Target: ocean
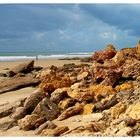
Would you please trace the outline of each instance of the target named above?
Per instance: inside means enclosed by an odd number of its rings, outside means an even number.
[[[81,58],[85,57],[89,57],[94,53],[92,52],[86,52],[82,53],[84,52],[72,53],[53,53],[37,52],[14,52],[10,53],[2,52],[0,54],[0,61],[11,61],[26,60],[34,60],[32,59],[36,60],[37,57],[39,59],[37,60],[50,59],[56,59],[71,58],[77,57]]]

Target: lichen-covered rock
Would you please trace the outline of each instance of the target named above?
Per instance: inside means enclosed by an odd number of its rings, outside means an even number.
[[[133,84],[131,83],[127,83],[129,82],[125,83],[124,83],[115,87],[115,90],[118,92],[129,89],[132,89],[133,88]]]
[[[86,101],[90,101],[94,98],[93,97],[91,94],[89,89],[87,88],[77,88],[79,89],[72,90],[68,90],[68,92],[67,92],[69,97],[70,97],[80,102]]]
[[[112,119],[117,119],[118,118],[120,114],[124,112],[126,108],[126,105],[124,103],[120,102],[119,103],[115,105],[115,106],[110,109],[111,111],[111,115]]]
[[[42,124],[44,122],[43,118],[39,118],[41,117],[35,114],[31,114],[33,115],[27,115],[23,118],[19,120],[18,121],[18,126],[22,129],[26,131],[32,129],[33,129],[38,126]]]
[[[46,92],[52,93],[55,89],[60,88],[66,87],[70,87],[72,83],[70,79],[71,78],[65,75],[58,75],[54,74],[50,74],[46,76],[45,79],[43,79],[40,85],[38,86]]]
[[[65,110],[69,107],[74,105],[75,104],[75,100],[71,98],[65,98],[65,99],[60,101],[58,105],[58,108],[62,110]]]
[[[45,119],[46,120],[51,120],[55,119],[58,115],[59,111],[58,106],[53,102],[49,100],[51,99],[47,98],[45,98],[37,105],[32,113],[35,114],[36,114],[41,117]]]
[[[52,121],[48,121],[39,126],[38,131],[37,129],[37,134],[39,134],[45,129],[55,129],[57,127]]]
[[[60,126],[58,127],[54,128],[56,129],[46,129],[42,131],[41,136],[48,136],[52,137],[59,136],[65,132],[69,130],[68,126]]]
[[[23,107],[18,107],[18,109],[17,107],[15,111],[11,116],[11,118],[15,120],[18,120],[22,118],[26,115],[27,112],[25,108]]]
[[[81,104],[77,104],[77,105],[70,107],[63,112],[58,118],[59,121],[60,119],[60,121],[68,118],[74,115],[76,115],[80,113],[82,111],[83,107]]]
[[[67,92],[68,88],[59,88],[57,89],[52,93],[51,94],[50,100],[54,102],[55,103],[59,103],[60,101],[61,100],[65,97],[67,97]]]
[[[82,114],[85,115],[93,113],[93,109],[95,108],[95,105],[91,103],[87,104],[83,107],[83,109]]]
[[[111,87],[113,86],[106,86],[102,85],[98,84],[100,85],[94,85],[89,87],[91,92],[94,97],[95,97],[96,101],[100,101],[102,97],[103,98],[104,96],[104,98],[109,95],[114,94],[117,92]]]
[[[42,90],[39,88],[35,90],[26,100],[24,104],[24,107],[28,112],[32,112],[34,109],[42,99],[46,97],[46,95],[43,91],[42,93]]]

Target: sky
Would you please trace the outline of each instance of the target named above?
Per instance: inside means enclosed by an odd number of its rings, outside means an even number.
[[[0,52],[91,52],[99,50],[103,50],[107,44],[113,44],[116,48],[118,50],[125,47],[134,47],[140,39],[140,4],[0,4]]]

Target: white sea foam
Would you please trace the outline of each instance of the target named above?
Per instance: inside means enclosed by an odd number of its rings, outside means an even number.
[[[37,57],[39,60],[46,59],[57,59],[70,58],[77,57],[81,58],[84,57],[88,57],[92,55],[88,53],[70,53],[68,54],[59,54],[55,55],[57,54],[53,55],[44,55],[30,56],[0,56],[0,61],[9,61],[24,60],[30,60],[34,59],[34,61]]]

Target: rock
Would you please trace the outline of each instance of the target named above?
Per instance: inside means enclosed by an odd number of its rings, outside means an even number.
[[[115,56],[116,52],[114,48],[113,50],[114,47],[112,47],[112,48],[108,46],[106,49],[107,50],[95,52],[93,55],[93,60],[98,61],[96,62],[103,63],[106,59],[110,59]],[[110,46],[111,46],[111,45],[110,44]]]
[[[35,114],[36,114],[41,117],[45,119],[46,120],[51,120],[55,119],[58,115],[59,111],[58,106],[53,102],[49,100],[51,99],[47,98],[44,98],[36,107],[32,113]]]
[[[130,117],[126,117],[124,121],[126,126],[132,126],[136,125],[136,120]]]
[[[136,120],[139,120],[140,118],[140,105],[139,100],[138,102],[131,105],[130,105],[126,111],[126,114],[130,117]]]
[[[122,77],[127,78],[131,78],[136,79],[139,75],[140,77],[140,61],[139,61],[135,59],[131,60],[133,59],[129,60],[126,60],[123,66],[122,65],[123,74],[122,72]]]
[[[110,86],[106,86],[102,85],[98,84],[100,85],[94,85],[89,87],[91,92],[94,97],[95,97],[96,101],[100,101],[102,97],[103,98],[104,96],[104,98],[109,95],[114,94],[115,94],[116,91]]]
[[[136,46],[136,56],[139,61],[140,59],[140,40],[139,40]]]
[[[10,78],[4,79],[0,81],[0,93],[4,93],[5,92],[14,90],[19,89],[25,87],[37,85],[40,81],[37,79],[29,77],[12,77]]]
[[[79,83],[74,83],[70,88],[73,90],[80,88],[83,84],[82,82],[77,82]]]
[[[39,86],[42,90],[43,89],[45,92],[51,93],[56,89],[66,87],[70,87],[71,85],[71,81],[69,77],[65,75],[63,76],[64,75],[59,76],[55,74],[50,74],[46,76],[46,77]]]
[[[108,109],[118,103],[116,96],[115,94],[111,99],[104,104],[100,103],[102,102],[97,102],[95,105],[95,109],[98,110],[102,110],[100,111],[107,109]]]
[[[9,119],[3,122],[0,122],[0,130],[5,131],[17,125],[16,121]]]
[[[67,97],[67,92],[68,88],[59,88],[57,89],[52,93],[51,94],[50,100],[54,102],[55,103],[59,103],[60,101],[61,100],[65,97]]]
[[[46,93],[42,92],[43,91],[39,88],[34,91],[33,92],[26,100],[24,104],[24,108],[29,112],[32,112],[34,109],[42,99],[46,97]]]
[[[8,76],[4,73],[0,73],[0,77],[6,77]]]
[[[12,103],[10,103],[4,106],[0,107],[0,118],[6,117],[7,116],[13,113],[16,109],[18,107],[22,106],[24,101],[25,101],[25,97],[24,99],[21,99]]]
[[[54,129],[47,129],[42,131],[41,136],[51,136],[49,137],[59,136],[65,132],[69,130],[70,129],[66,126],[59,126],[61,127],[57,127]]]
[[[115,107],[110,108],[111,112],[111,115],[112,119],[117,119],[118,118],[120,114],[124,112],[126,108],[126,105],[124,103],[120,102],[119,103],[114,106]]]
[[[87,77],[89,74],[88,72],[84,71],[84,72],[80,74],[77,76],[77,80],[79,81]]]
[[[65,99],[60,101],[58,105],[58,108],[62,110],[65,110],[69,107],[74,105],[75,104],[75,100],[71,98],[65,98]]]
[[[120,66],[124,64],[126,59],[130,59],[135,58],[136,53],[135,48],[124,48],[119,51],[117,51],[117,53],[113,59],[118,66]]]
[[[26,131],[32,129],[36,128],[35,127],[39,126],[38,123],[39,121],[40,125],[44,122],[44,119],[39,117],[38,115],[34,114],[31,115],[27,115],[23,118],[19,120],[18,121],[18,125],[20,128],[21,129],[22,129]]]
[[[103,122],[93,122],[89,124],[88,123],[85,127],[85,129],[92,130],[92,132],[99,132],[97,131],[105,132],[103,131],[107,128],[107,124],[106,123],[102,121]]]
[[[76,115],[80,113],[82,111],[83,107],[81,104],[77,104],[77,105],[70,107],[63,112],[58,118],[59,121],[60,119],[60,121],[68,118],[74,115]]]
[[[119,129],[119,133],[118,131],[115,136],[124,136],[122,137],[127,136],[133,136],[134,132],[132,128],[128,127],[126,127],[122,128],[120,131]]]
[[[133,84],[131,83],[127,83],[129,82],[125,83],[124,83],[115,87],[115,89],[118,93],[119,92],[123,90],[125,90],[133,88]]]
[[[48,121],[39,126],[38,131],[37,129],[37,134],[39,134],[45,129],[55,129],[57,127],[52,121]]]
[[[109,69],[111,70],[106,71],[105,75],[105,79],[101,82],[102,85],[115,87],[118,83],[121,76],[122,71],[121,73],[121,71],[117,71],[113,70]]]
[[[87,88],[80,88],[78,89],[72,90],[68,90],[67,95],[68,93],[69,98],[70,96],[71,98],[76,100],[80,102],[86,101],[90,101],[94,98],[93,97],[90,93],[90,90]]]
[[[17,107],[15,111],[11,116],[11,118],[15,120],[18,120],[22,118],[26,115],[27,112],[25,108],[23,107],[18,107],[18,109]]]
[[[83,107],[83,109],[82,114],[85,115],[93,113],[93,109],[95,108],[95,105],[91,103],[87,104]]]
[[[84,57],[86,58],[81,58],[80,61],[83,62],[92,62],[93,61],[92,57]]]
[[[27,73],[32,71],[34,67],[34,60],[32,60],[32,61],[21,64],[11,69],[7,74],[9,77],[13,76],[18,73]]]

